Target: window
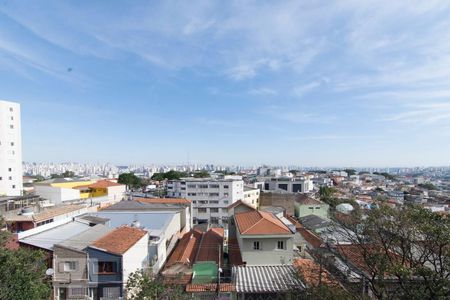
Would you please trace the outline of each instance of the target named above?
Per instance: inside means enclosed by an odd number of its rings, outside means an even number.
[[[220,202],[217,200],[213,200],[208,202],[211,204],[217,204]]]
[[[188,196],[196,196],[198,194],[194,193],[188,193]]]
[[[213,213],[218,213],[219,211],[219,209],[217,208],[210,208],[210,212]]]
[[[9,143],[12,145],[10,146],[14,146],[14,142]]]
[[[308,209],[313,210],[315,208],[313,207],[308,207]]]
[[[228,200],[224,200],[223,202],[224,204],[228,204],[230,202]]]
[[[12,116],[10,118],[12,122],[14,119],[14,117]]]
[[[228,189],[229,187],[229,185],[224,185],[223,187],[224,189]]]
[[[10,129],[14,129],[14,125],[10,125]]]
[[[206,213],[207,212],[207,208],[198,208],[198,213]]]
[[[286,190],[288,190],[288,185],[286,184],[278,184],[278,188],[284,190],[288,191]]]
[[[12,180],[12,176],[9,176],[8,179],[11,180]]]
[[[228,211],[228,209],[226,208],[222,208],[222,212],[224,213],[227,213]]]
[[[10,112],[13,112],[13,108],[11,106],[9,109]]]
[[[284,246],[284,241],[278,241],[277,244],[277,249],[280,250],[284,250],[285,249]]]
[[[114,273],[115,271],[115,263],[113,262],[109,262],[105,261],[107,262],[98,262],[98,272],[99,274],[103,274],[106,273],[106,274],[110,273]]]
[[[208,186],[210,187],[208,188],[217,188],[221,187],[217,184],[212,184]]]
[[[193,204],[196,204],[198,202],[194,200],[193,202],[192,200]]]
[[[253,244],[253,250],[261,250],[260,246],[260,242],[258,241],[254,241]]]
[[[14,185],[12,185],[12,189],[15,189],[17,187]]]
[[[206,184],[201,184],[197,186],[199,187],[198,188],[204,189],[208,188],[208,185]]]
[[[50,219],[40,222],[37,223],[37,226],[41,226],[52,222],[55,221],[53,219]]]
[[[103,298],[108,299],[118,299],[120,296],[120,287],[106,287],[104,288],[103,289]]]
[[[196,187],[196,185],[194,184],[190,184],[186,186],[189,188],[191,188],[195,189]]]
[[[75,261],[68,261],[64,262],[64,272],[71,272],[76,270],[77,268],[77,262]]]
[[[218,224],[219,223],[219,219],[215,217],[211,217],[210,222],[212,224]]]
[[[12,168],[8,168],[8,171],[11,172],[12,170]]]
[[[186,190],[186,188],[185,187],[181,187],[181,190]]]
[[[316,207],[315,209],[320,209],[320,207]]]
[[[228,197],[230,195],[228,193],[224,193],[224,197]]]
[[[2,177],[0,175],[0,180],[2,180]]]
[[[219,195],[219,193],[209,193],[209,196],[214,196],[218,197]]]

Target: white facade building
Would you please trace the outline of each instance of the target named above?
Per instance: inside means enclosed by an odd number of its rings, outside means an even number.
[[[264,190],[284,190],[293,193],[307,193],[313,191],[314,186],[313,181],[309,178],[291,178],[275,177],[265,181]]]
[[[169,181],[167,185],[167,192],[169,197],[178,197],[188,199],[192,201],[193,213],[193,224],[199,224],[204,223],[219,224],[227,227],[228,219],[228,212],[227,207],[236,201],[244,199],[244,182],[240,176],[224,176],[224,179],[200,178],[183,178],[180,180]]]
[[[0,100],[0,196],[20,196],[22,193],[23,183],[22,174],[22,155],[21,134],[20,103],[11,102]]]

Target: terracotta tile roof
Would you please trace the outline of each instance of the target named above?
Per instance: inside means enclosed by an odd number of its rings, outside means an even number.
[[[190,204],[191,202],[190,200],[182,198],[132,198],[136,201],[143,203],[147,203],[164,204]]]
[[[235,218],[238,229],[241,234],[250,235],[290,234],[292,234],[290,230],[277,218],[272,214],[267,212],[259,211],[253,210],[255,211],[244,212],[235,214]]]
[[[88,187],[91,188],[106,188],[116,186],[123,186],[125,185],[121,184],[107,180],[101,180],[89,185]]]
[[[192,273],[188,274],[176,275],[164,275],[163,277],[163,281],[165,284],[174,285],[186,285],[190,283],[192,279]]]
[[[305,228],[301,228],[299,231],[299,232],[306,241],[308,243],[313,247],[315,248],[319,248],[323,243],[322,239],[321,238]]]
[[[298,259],[294,259],[294,266],[297,270],[302,280],[309,286],[319,286],[320,269],[320,265],[312,260],[308,259],[300,259],[296,258]],[[326,285],[331,286],[340,286],[338,281],[332,278],[330,273],[324,268],[322,268],[321,282]]]
[[[231,204],[226,208],[229,209],[230,209],[235,207],[239,205],[243,205],[248,207],[249,208],[253,210],[255,210],[255,208],[246,203],[241,200],[239,200]]]
[[[288,215],[287,214],[287,219],[293,224],[295,225],[297,231],[299,231],[302,227],[302,226],[299,221],[292,216]]]
[[[217,290],[217,283],[208,283],[206,284],[187,284],[186,287],[186,292],[192,293],[201,292],[216,292]],[[231,292],[235,291],[235,285],[231,283],[221,283],[220,286],[220,292]]]
[[[196,230],[191,230],[183,235],[183,236],[173,251],[168,260],[165,267],[169,267],[174,264],[177,263],[192,265],[195,261],[195,258],[197,254],[201,239],[202,233]]]
[[[243,262],[239,246],[237,239],[234,237],[232,238],[230,238],[228,244],[228,253],[230,265],[235,266],[239,265],[243,265]]]
[[[296,202],[302,205],[320,205],[325,204],[319,200],[313,198],[306,195],[300,194],[295,199]]]
[[[224,228],[210,228],[207,232],[203,234],[203,237],[200,244],[196,260],[196,262],[201,261],[214,261],[219,265],[219,257],[221,265],[223,262],[223,246]]]
[[[101,238],[94,241],[91,245],[95,247],[115,254],[122,255],[127,251],[143,237],[147,234],[147,231],[137,228],[127,226],[123,226],[115,229]]]
[[[363,250],[362,245],[351,244],[349,245],[337,245],[336,249],[340,255],[344,257],[346,261],[348,261],[355,267],[362,271],[372,273],[371,269],[367,261],[370,260],[370,255],[380,253],[378,254],[385,255],[386,251],[380,247],[374,245],[370,246],[371,245],[365,245]],[[401,257],[393,251],[388,251],[390,258],[394,260],[398,260],[400,263]],[[367,251],[368,256],[365,260],[364,256],[364,251]],[[404,263],[408,265],[408,262]]]

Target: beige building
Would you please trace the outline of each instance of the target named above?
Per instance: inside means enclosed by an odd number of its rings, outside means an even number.
[[[236,225],[236,235],[241,253],[242,259],[245,264],[249,266],[266,265],[278,265],[291,264],[293,257],[293,244],[294,232],[289,229],[282,221],[270,213],[261,211],[254,210],[252,211],[242,212],[234,214],[234,221]]]
[[[244,186],[243,197],[243,202],[251,206],[256,209],[259,207],[260,190],[257,188],[250,187],[248,186]]]

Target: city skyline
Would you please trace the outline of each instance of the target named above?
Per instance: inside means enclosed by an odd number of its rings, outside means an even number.
[[[46,1],[37,3],[4,2],[0,6],[0,100],[20,102],[22,111],[23,161],[52,161],[109,162],[116,165],[143,164],[182,164],[186,162],[243,165],[277,165],[381,167],[450,166],[450,62],[448,55],[450,35],[450,4],[445,1],[418,2],[410,5],[388,2],[360,3],[356,1],[343,4],[287,2],[280,3],[238,2],[221,3],[217,2],[162,3],[134,2],[131,6],[112,1],[106,10],[99,1],[80,6],[73,2]]]

